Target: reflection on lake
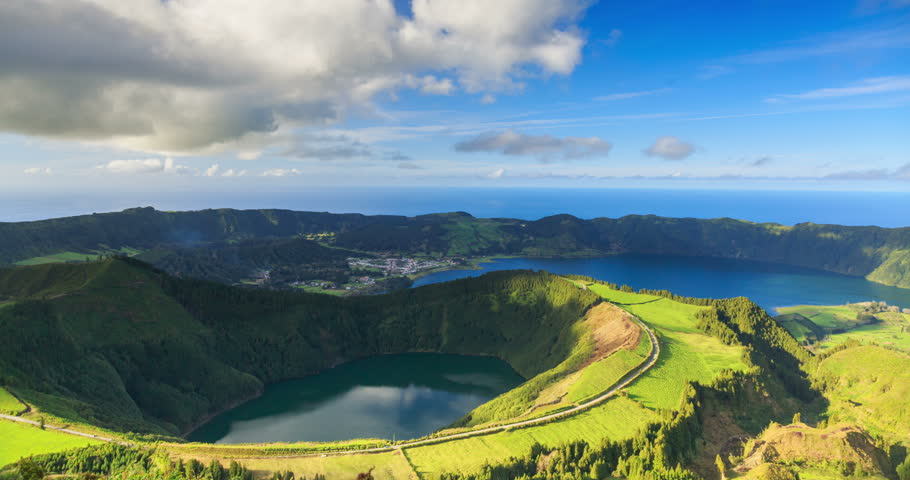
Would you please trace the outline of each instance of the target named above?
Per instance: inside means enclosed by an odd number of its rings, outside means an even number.
[[[358,438],[414,438],[428,434],[453,422],[477,406],[521,383],[523,379],[503,361],[489,357],[472,357],[437,354],[405,354],[373,357],[355,361],[307,378],[279,383],[267,387],[262,396],[220,415],[191,434],[188,440],[201,442],[236,443],[313,441],[331,441]]]

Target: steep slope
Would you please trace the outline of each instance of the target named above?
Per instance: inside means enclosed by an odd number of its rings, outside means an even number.
[[[778,478],[800,478],[793,474],[830,475],[834,478],[856,477],[893,478],[893,469],[886,453],[876,447],[873,440],[861,429],[852,425],[835,425],[822,430],[800,423],[783,426],[773,425],[760,436],[746,444],[741,461],[731,470],[743,476],[737,478],[761,479]]]
[[[573,327],[600,298],[561,278],[544,273],[506,272],[374,297],[343,299],[323,295],[241,289],[208,282],[170,277],[137,261],[116,259],[77,265],[48,265],[0,270],[0,295],[12,296],[17,302],[0,310],[0,329],[8,333],[0,338],[0,378],[26,400],[56,415],[121,429],[177,433],[207,414],[258,393],[265,383],[304,376],[355,358],[379,354],[423,351],[500,356],[528,379],[557,365],[571,353],[582,331]],[[59,285],[47,279],[62,278]]]

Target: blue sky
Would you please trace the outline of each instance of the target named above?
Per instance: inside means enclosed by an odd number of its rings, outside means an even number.
[[[440,0],[307,2],[275,1],[267,12],[250,10],[239,1],[140,0],[130,10],[112,0],[75,0],[66,6],[45,0],[0,7],[0,43],[16,47],[0,50],[0,85],[6,93],[0,108],[0,187],[12,190],[186,189],[250,191],[313,186],[502,186],[909,190],[910,170],[910,2],[899,0],[832,2],[592,2],[535,0],[445,2]]]

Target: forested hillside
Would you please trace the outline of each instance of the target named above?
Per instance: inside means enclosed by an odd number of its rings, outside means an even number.
[[[333,246],[361,251],[446,256],[480,256],[502,254],[536,256],[567,256],[636,253],[738,258],[800,266],[857,276],[891,285],[910,288],[910,228],[853,227],[805,223],[792,226],[761,224],[727,218],[706,220],[637,216],[583,220],[564,214],[531,221],[512,219],[478,219],[464,213],[439,214],[414,217],[300,212],[281,210],[209,210],[189,212],[160,212],[149,208],[33,222],[0,223],[0,263],[11,263],[66,252],[76,260],[80,254],[119,251],[124,248],[144,250],[176,248],[246,240],[320,234]]]
[[[599,298],[563,279],[546,273],[506,272],[372,297],[338,298],[325,295],[236,288],[214,283],[172,277],[134,260],[112,259],[82,264],[55,264],[0,270],[0,293],[14,302],[0,309],[0,380],[29,402],[52,414],[117,429],[176,434],[216,411],[257,394],[265,383],[301,377],[358,357],[412,351],[496,355],[528,379],[562,362],[578,338],[572,327]]]

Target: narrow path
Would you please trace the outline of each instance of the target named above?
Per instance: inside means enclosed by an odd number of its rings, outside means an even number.
[[[86,433],[62,427],[58,427],[46,424],[45,424],[44,428],[50,430],[60,431],[59,432],[83,437],[106,442],[112,442],[119,443],[123,445],[131,445],[127,442],[125,442],[111,438],[98,436],[93,434]],[[31,425],[36,427],[40,427],[40,422],[14,416],[4,414],[0,414],[0,419],[2,419]]]

